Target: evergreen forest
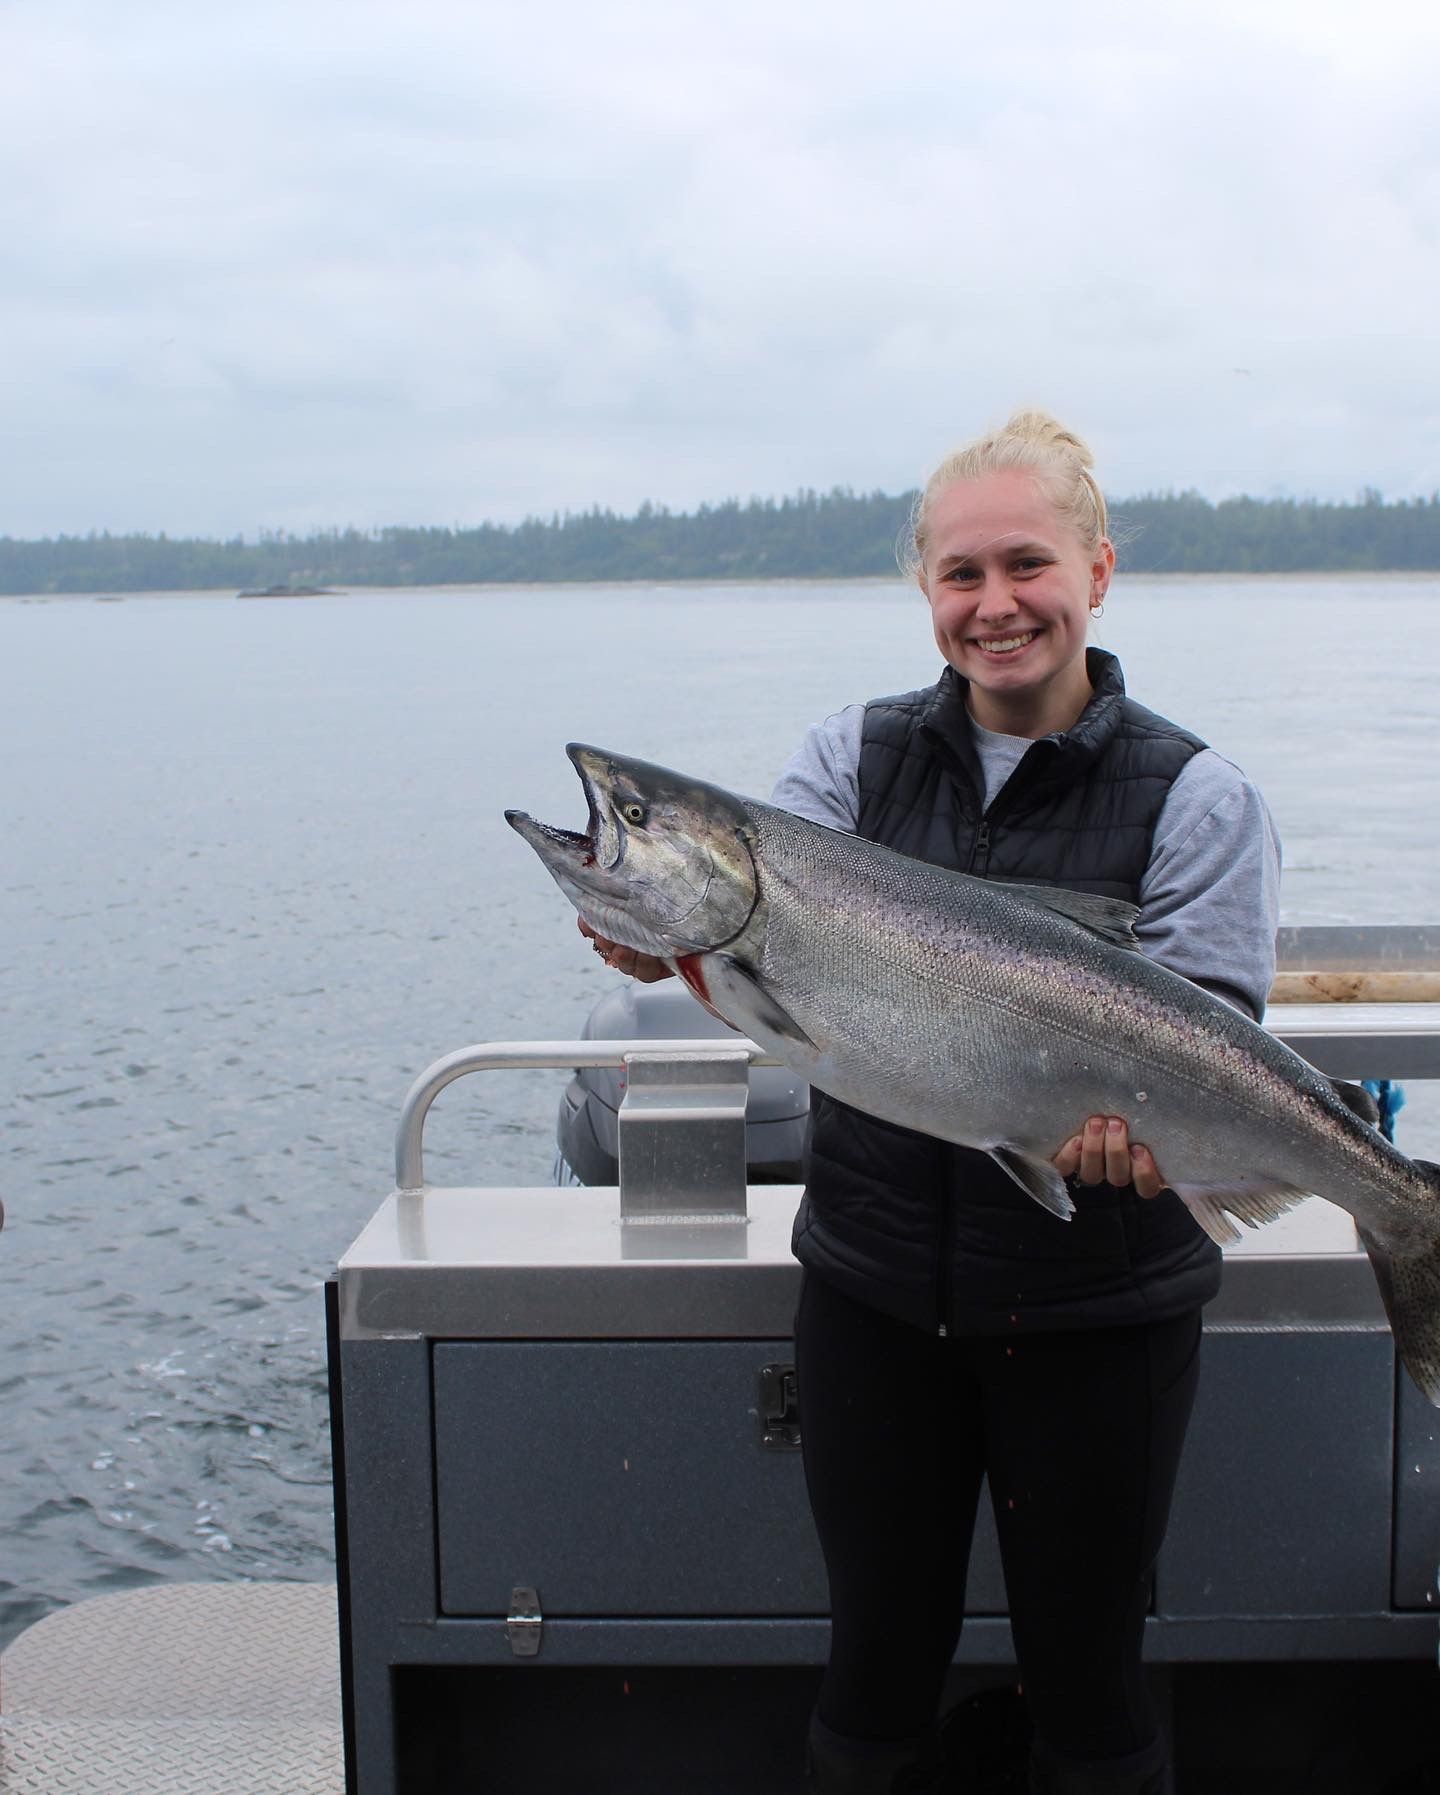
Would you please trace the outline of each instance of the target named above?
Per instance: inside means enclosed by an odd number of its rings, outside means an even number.
[[[600,509],[468,528],[390,526],[373,530],[336,529],[304,536],[268,532],[255,541],[99,533],[29,541],[0,536],[0,593],[107,593],[291,586],[340,587],[629,580],[831,578],[892,575],[913,496],[836,490],[771,499],[731,500],[683,513],[646,503],[631,517]],[[1112,520],[1122,570],[1139,573],[1252,573],[1440,570],[1440,494],[1391,502],[1368,490],[1352,503],[1240,497],[1213,502],[1195,492],[1148,495],[1115,503]]]

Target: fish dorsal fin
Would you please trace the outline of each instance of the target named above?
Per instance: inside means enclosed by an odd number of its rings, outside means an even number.
[[[1335,1078],[1330,1080],[1332,1090],[1342,1103],[1355,1115],[1372,1127],[1378,1127],[1380,1123],[1380,1109],[1374,1097],[1363,1085]]]
[[[991,880],[989,885],[1073,920],[1109,944],[1139,952],[1139,944],[1133,932],[1134,919],[1139,915],[1138,907],[1123,900],[1061,888],[1038,885],[1023,885],[1005,881]]]

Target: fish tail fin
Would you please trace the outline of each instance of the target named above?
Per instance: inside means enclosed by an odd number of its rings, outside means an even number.
[[[1433,1406],[1440,1407],[1440,1235],[1416,1250],[1402,1252],[1388,1249],[1362,1226],[1357,1230],[1371,1263],[1389,1320],[1398,1355],[1412,1379]],[[1420,1169],[1440,1203],[1440,1167],[1420,1160],[1412,1162]]]

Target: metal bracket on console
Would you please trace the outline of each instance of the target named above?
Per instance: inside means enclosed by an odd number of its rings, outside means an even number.
[[[626,1223],[709,1222],[733,1224],[747,1217],[745,1117],[751,1054],[745,1044],[698,1053],[639,1051],[625,1053],[626,1090],[618,1112],[620,1210]]]

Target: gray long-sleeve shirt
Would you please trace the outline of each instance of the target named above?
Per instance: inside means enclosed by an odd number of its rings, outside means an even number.
[[[1279,911],[1280,845],[1274,822],[1257,788],[1230,761],[1208,748],[1194,755],[1173,782],[1157,820],[1149,863],[1143,878],[1135,932],[1144,953],[1259,1019],[1274,975],[1274,943]],[[770,802],[816,823],[854,833],[859,815],[858,771],[865,706],[854,703],[813,727],[781,773]],[[972,722],[977,752],[985,776],[987,809],[1031,744],[1029,740],[987,731]]]

